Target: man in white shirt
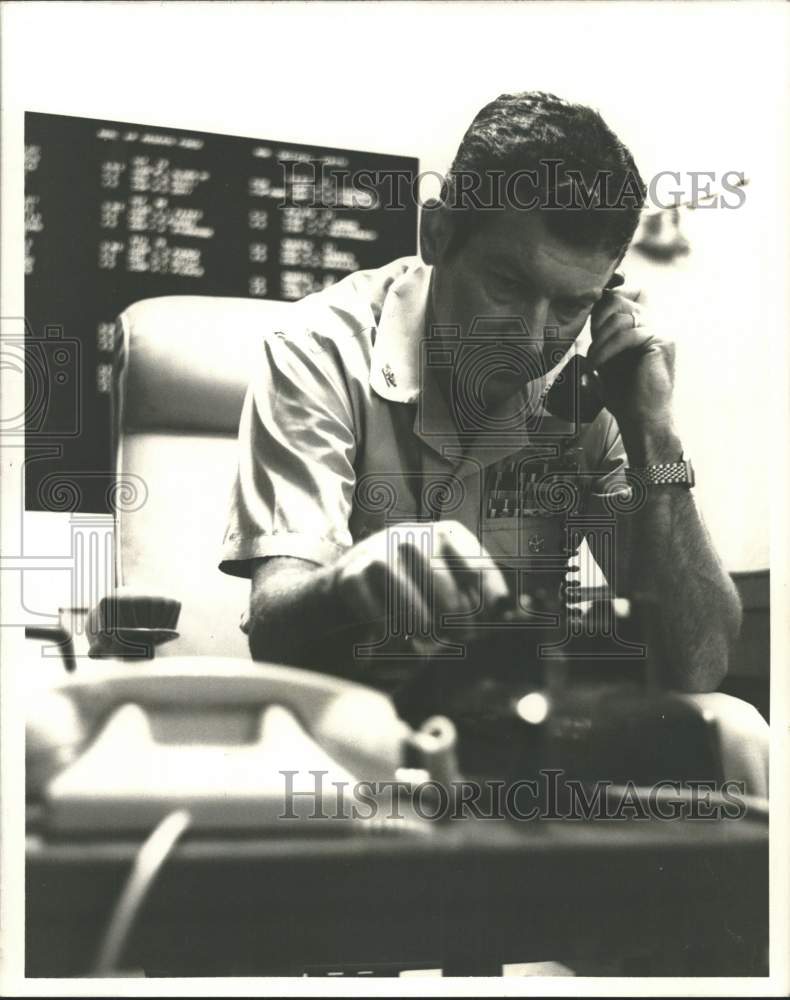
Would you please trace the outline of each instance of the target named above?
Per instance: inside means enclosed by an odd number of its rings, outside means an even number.
[[[254,658],[336,670],[389,686],[404,676],[390,664],[482,636],[505,618],[529,614],[530,594],[555,591],[579,538],[568,526],[594,511],[630,511],[617,519],[618,588],[639,589],[659,605],[668,684],[690,691],[713,690],[722,680],[741,616],[737,593],[714,552],[691,495],[692,475],[671,413],[674,347],[650,328],[639,290],[611,286],[637,224],[645,190],[630,154],[594,111],[543,93],[504,95],[481,110],[462,141],[438,207],[423,209],[420,256],[354,275],[295,306],[289,327],[267,334],[242,415],[240,461],[221,569],[252,578],[251,605],[243,623]],[[566,348],[591,320],[589,366],[605,407],[592,420],[549,412],[546,392]],[[629,486],[624,468],[637,471]]]

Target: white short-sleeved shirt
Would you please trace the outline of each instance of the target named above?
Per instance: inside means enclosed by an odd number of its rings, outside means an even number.
[[[496,422],[466,429],[466,417],[452,414],[434,380],[436,372],[452,363],[457,344],[447,333],[426,335],[425,316],[432,269],[417,258],[403,258],[377,270],[358,272],[292,306],[288,328],[262,332],[260,360],[252,375],[240,422],[238,467],[220,565],[221,571],[240,576],[251,575],[251,559],[289,555],[324,565],[370,533],[397,522],[454,518],[469,528],[489,554],[530,574],[561,578],[568,558],[568,514],[583,514],[596,496],[623,487],[626,456],[616,423],[605,409],[588,425],[575,427],[541,411],[501,430]],[[550,477],[576,489],[569,502],[564,488],[551,492],[548,504],[540,486]]]

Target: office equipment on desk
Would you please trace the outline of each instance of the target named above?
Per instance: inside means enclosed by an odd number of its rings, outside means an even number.
[[[32,685],[29,698],[29,753],[28,796],[44,805],[44,829],[54,836],[140,834],[149,830],[172,808],[187,808],[198,831],[260,833],[279,826],[285,812],[293,834],[310,833],[316,821],[329,818],[336,832],[355,832],[355,824],[343,831],[337,822],[355,812],[333,783],[394,781],[408,761],[429,776],[435,768],[444,773],[448,722],[438,739],[433,727],[413,732],[396,714],[390,700],[372,689],[311,671],[221,658],[172,658],[141,668],[116,659],[84,664],[78,675],[44,687]],[[329,815],[315,815],[316,771],[325,776],[318,784]]]
[[[562,820],[567,797],[534,802],[544,813],[494,818],[470,810],[447,823],[409,812],[407,796],[397,822],[343,815],[342,799],[327,792],[355,777],[443,784],[455,808],[464,802],[463,777],[525,783],[550,766],[591,787],[603,774],[616,781],[655,778],[645,767],[672,766],[665,749],[678,742],[693,754],[672,777],[710,779],[749,773],[716,750],[726,743],[710,711],[717,695],[688,700],[602,685],[578,691],[512,683],[482,692],[470,690],[447,710],[458,722],[460,772],[454,763],[455,727],[449,720],[430,720],[416,733],[398,718],[389,699],[373,691],[306,671],[229,660],[166,657],[153,664],[90,659],[30,700],[32,720],[58,719],[62,756],[48,772],[33,768],[28,831],[28,975],[85,975],[101,940],[99,972],[142,969],[149,975],[303,974],[315,969],[440,967],[448,974],[497,974],[504,963],[557,957],[570,968],[594,967],[613,953],[640,956],[641,970],[660,974],[760,973],[767,914],[767,827],[763,805],[747,796],[744,815],[706,823],[683,815],[688,796],[666,794],[667,819],[600,816]],[[323,775],[322,817],[314,818],[316,790],[297,782],[300,807],[284,820],[283,770]],[[72,726],[47,707],[53,695],[78,709]],[[166,857],[142,868],[143,855],[167,834]],[[634,790],[629,807],[648,800],[650,789]],[[601,899],[606,898],[607,921],[601,925]],[[485,795],[474,799],[476,809],[486,808]]]
[[[379,775],[391,774],[398,756],[398,722],[381,700],[377,720],[368,711],[379,695],[360,691],[356,711],[327,715],[326,707],[347,697],[339,687],[305,714],[299,705],[297,671],[229,662],[226,668],[246,686],[246,704],[215,661],[193,666],[168,658],[145,677],[102,660],[91,698],[89,672],[81,682],[83,704],[111,720],[81,758],[78,752],[30,804],[27,859],[27,975],[85,975],[101,950],[103,974],[142,970],[148,975],[300,975],[317,970],[436,967],[462,975],[498,974],[503,963],[545,960],[551,954],[571,969],[593,968],[615,956],[637,956],[641,974],[761,974],[767,921],[767,845],[765,817],[758,811],[713,823],[681,817],[664,821],[633,818],[490,820],[470,812],[451,822],[409,821],[382,823],[336,818],[338,801],[326,795],[324,821],[277,819],[278,801],[257,742],[239,746],[239,731],[261,712],[243,713],[263,700],[292,706],[306,724],[297,742],[269,743],[268,769],[315,767],[326,773],[326,788],[348,776],[327,744],[343,745],[357,760],[372,732],[380,744]],[[151,728],[159,739],[165,782],[152,770],[158,756],[149,734],[111,752],[124,724],[144,721],[134,706],[146,688]],[[141,886],[137,870],[146,850],[172,820],[174,841]],[[521,702],[523,732],[549,723],[585,721],[558,703],[542,718]],[[247,776],[222,788],[233,767],[202,777],[191,765],[233,755]],[[172,715],[175,679],[194,688],[180,721]],[[222,720],[199,706],[213,684],[215,710],[223,697],[236,703]],[[179,753],[190,764],[187,787],[166,783],[184,770],[170,765]],[[331,679],[305,678],[306,691],[331,688]],[[522,765],[538,763],[527,739],[520,745]],[[515,730],[500,723],[500,738],[512,747]],[[648,739],[651,732],[635,717],[635,738]],[[486,774],[508,777],[488,756]],[[126,927],[121,947],[111,941],[119,923]],[[149,790],[139,784],[147,767],[152,777]],[[293,736],[294,716],[279,719]],[[205,745],[189,747],[199,728]],[[662,737],[675,737],[670,717]],[[587,748],[577,743],[576,764]],[[304,740],[308,730],[322,741]]]

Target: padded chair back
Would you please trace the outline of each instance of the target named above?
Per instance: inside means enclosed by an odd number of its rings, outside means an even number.
[[[238,424],[244,396],[266,328],[273,329],[292,306],[284,303],[234,298],[180,296],[149,299],[132,304],[119,317],[121,359],[117,409],[118,475],[129,481],[129,490],[140,498],[116,516],[116,579],[121,583],[182,601],[178,640],[160,646],[156,656],[179,655],[249,656],[246,638],[239,628],[240,615],[249,601],[249,582],[223,575],[217,569],[237,460]]]

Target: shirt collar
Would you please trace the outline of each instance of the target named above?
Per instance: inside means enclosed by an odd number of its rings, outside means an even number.
[[[433,267],[424,264],[420,258],[412,258],[406,270],[392,282],[384,299],[371,358],[370,385],[378,395],[393,402],[412,403],[418,399],[420,387],[419,371],[422,341],[425,335],[425,321],[428,297]]]
[[[426,317],[433,267],[425,264],[418,256],[407,260],[405,269],[393,280],[384,297],[371,356],[370,385],[377,394],[387,400],[399,403],[420,403],[415,419],[414,432],[439,453],[461,452],[457,428],[441,393],[437,391],[426,394],[428,398],[420,399],[422,359],[426,334]],[[489,434],[482,434],[480,444],[473,449],[486,464],[496,456],[502,458],[502,444],[493,447]],[[525,427],[523,433],[507,433],[505,453],[512,453],[529,444],[529,437]],[[542,379],[542,389],[546,391],[564,366],[571,351]],[[512,413],[513,402],[504,405]]]

